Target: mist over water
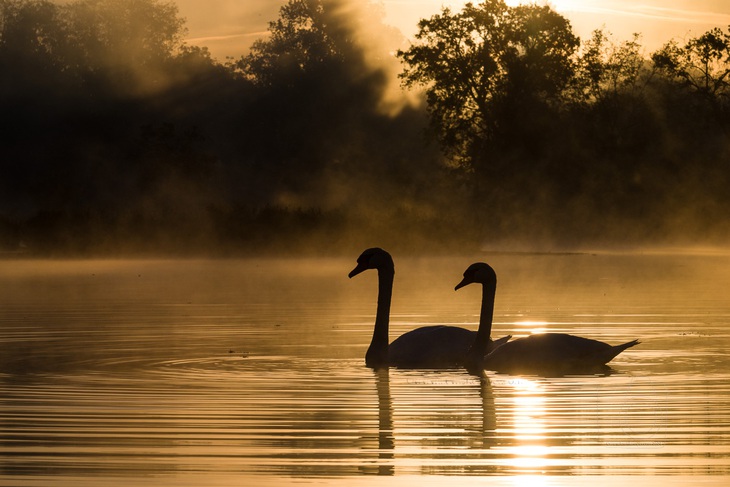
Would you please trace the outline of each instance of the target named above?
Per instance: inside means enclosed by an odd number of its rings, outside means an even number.
[[[724,290],[730,282],[730,261],[727,254],[619,254],[519,255],[500,254],[412,259],[394,254],[396,270],[390,337],[429,323],[477,327],[480,293],[470,287],[455,293],[453,287],[471,260],[487,260],[499,274],[493,336],[525,335],[535,331],[568,332],[613,343],[639,338],[642,343],[615,358],[611,376],[542,377],[490,374],[483,380],[459,370],[398,370],[376,373],[363,365],[373,326],[377,289],[375,272],[346,279],[355,257],[330,259],[1,261],[0,274],[0,479],[9,485],[174,485],[289,484],[306,480],[326,484],[371,484],[377,476],[393,485],[471,483],[563,485],[621,485],[638,480],[651,485],[723,485],[730,472],[730,395],[727,354],[730,307]]]

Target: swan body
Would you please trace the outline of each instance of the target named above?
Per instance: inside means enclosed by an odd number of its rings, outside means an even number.
[[[600,341],[562,333],[536,334],[504,343],[482,354],[482,350],[477,348],[471,351],[465,365],[470,371],[489,370],[502,373],[517,374],[556,375],[598,373],[610,370],[606,364],[623,351],[640,343],[636,340],[613,346]],[[474,263],[465,271],[463,280],[456,286],[456,290],[473,283],[483,283],[482,316],[479,323],[488,321],[490,333],[493,314],[495,293],[492,289],[496,288],[496,273],[487,263]]]
[[[378,273],[378,298],[375,325],[372,340],[365,357],[367,366],[375,369],[389,366],[404,368],[453,368],[463,366],[468,352],[476,340],[483,341],[482,347],[485,351],[491,351],[494,346],[504,344],[510,337],[505,337],[494,342],[482,331],[473,331],[459,327],[439,325],[421,327],[403,334],[392,342],[388,343],[389,316],[395,270],[392,258],[388,252],[379,248],[372,248],[364,251],[357,260],[357,265],[349,274],[350,278],[368,269],[376,269]]]
[[[395,339],[388,347],[388,353],[390,365],[403,368],[447,368],[464,366],[467,354],[477,338],[478,332],[459,327],[442,325],[436,325],[417,328],[406,333]],[[506,336],[491,342],[491,346],[485,347],[490,350],[507,342],[512,336]]]
[[[563,333],[542,333],[514,340],[489,353],[483,358],[482,365],[484,369],[502,373],[521,374],[554,375],[604,373],[610,370],[608,362],[626,349],[639,344],[639,339],[613,346],[600,341]]]

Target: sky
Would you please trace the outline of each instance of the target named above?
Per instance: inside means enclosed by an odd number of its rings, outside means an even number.
[[[603,28],[612,33],[616,40],[628,40],[634,32],[642,33],[643,45],[651,53],[673,37],[680,40],[699,35],[714,27],[726,29],[730,22],[730,0],[550,0],[549,4],[570,20],[576,33],[583,39],[588,38],[594,29]],[[287,0],[176,0],[182,16],[186,18],[188,30],[188,43],[208,47],[212,54],[221,61],[228,57],[237,59],[248,52],[248,48],[255,39],[265,36],[269,21],[276,19],[280,8]],[[439,12],[444,5],[458,11],[467,0],[373,0],[383,6],[385,16],[384,22],[397,28],[409,39],[416,31],[417,22]],[[529,0],[506,0],[511,5],[536,2]],[[366,0],[351,0],[357,4]],[[538,4],[546,3],[538,0]]]

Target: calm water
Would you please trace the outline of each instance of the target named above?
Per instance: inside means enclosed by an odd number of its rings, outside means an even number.
[[[625,254],[577,255],[489,255],[472,258],[395,259],[397,265],[390,338],[422,324],[448,323],[476,328],[481,293],[477,285],[453,292],[465,268],[474,260],[488,260],[499,276],[493,336],[524,335],[534,331],[570,332],[614,343],[640,338],[644,342],[616,357],[613,375],[554,378],[491,375],[483,380],[459,370],[375,372],[364,367],[364,356],[372,331],[378,280],[374,271],[347,280],[355,259],[267,260],[0,261],[0,485],[274,485],[298,483],[364,485],[584,485],[682,485],[723,485],[730,479],[730,255]]]

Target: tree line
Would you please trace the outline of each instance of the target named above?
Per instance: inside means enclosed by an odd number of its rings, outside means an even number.
[[[723,217],[730,208],[728,155],[730,32],[717,28],[685,42],[670,40],[657,52],[645,54],[639,35],[621,42],[602,29],[581,42],[564,17],[545,5],[509,7],[502,0],[489,0],[454,11],[447,8],[420,23],[417,35],[394,53],[363,41],[362,24],[375,36],[399,39],[375,5],[368,9],[366,21],[348,13],[347,0],[289,0],[269,26],[269,33],[238,59],[215,60],[206,49],[185,44],[185,24],[174,3],[163,0],[76,0],[62,5],[46,0],[0,0],[0,125],[4,140],[0,156],[0,249],[51,253],[152,251],[223,252],[343,248],[368,243],[415,248],[475,248],[486,243],[525,241],[540,245],[727,238],[729,229]],[[415,99],[388,106],[390,79],[395,68]]]

